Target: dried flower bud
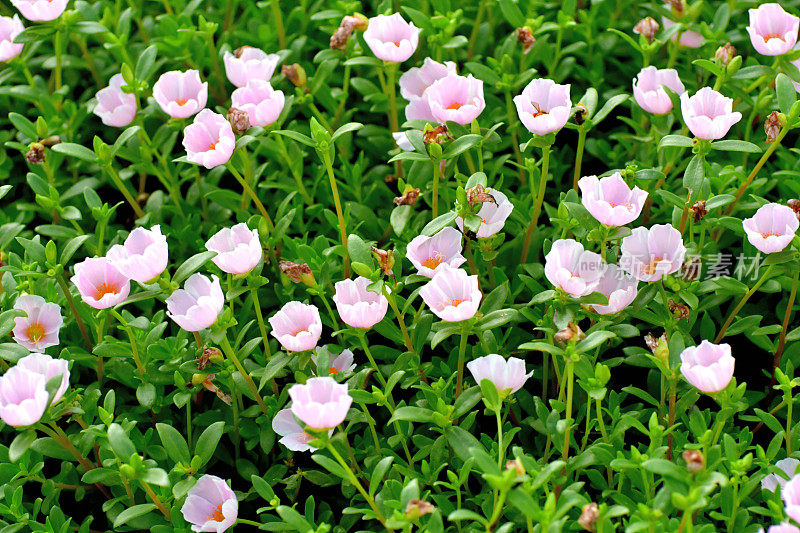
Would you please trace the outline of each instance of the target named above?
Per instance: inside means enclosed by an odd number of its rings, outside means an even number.
[[[692,281],[696,280],[700,277],[701,271],[701,261],[699,257],[691,257],[681,266],[681,273],[683,277],[686,281]]]
[[[405,517],[411,520],[415,520],[422,516],[434,512],[435,508],[430,502],[420,499],[413,499],[409,501],[405,510]]]
[[[663,361],[667,361],[669,357],[669,350],[666,332],[657,338],[652,333],[648,333],[645,337],[645,342],[650,350],[651,350],[656,357]]]
[[[247,113],[237,108],[232,107],[228,110],[227,119],[232,127],[234,134],[241,135],[245,133],[250,127],[250,121]]]
[[[683,14],[685,9],[684,0],[666,0],[666,3],[670,6],[671,10],[674,14],[681,15]]]
[[[585,122],[585,119],[588,114],[588,108],[584,104],[579,102],[576,106],[574,113],[574,117],[576,124],[581,125]]]
[[[420,194],[420,188],[411,189],[408,185],[406,191],[400,196],[394,198],[393,203],[397,206],[404,205],[408,205],[412,206],[416,204],[417,201]]]
[[[221,362],[222,358],[222,353],[218,348],[205,346],[203,349],[201,356],[197,360],[197,366],[199,370],[204,370],[210,361]]]
[[[599,516],[599,512],[598,505],[593,502],[584,506],[577,523],[586,531],[595,532],[596,528],[595,524]]]
[[[528,54],[534,45],[535,39],[530,28],[526,26],[524,27],[517,28],[517,37],[518,41],[523,47],[523,53]]]
[[[246,50],[253,47],[247,46],[249,45],[244,45],[234,50],[233,54],[237,59],[241,57],[245,50]]]
[[[798,219],[800,219],[800,200],[796,199],[792,199],[788,200],[787,204],[794,212]]]
[[[38,142],[30,143],[29,150],[25,155],[26,160],[31,164],[42,164],[45,160],[45,146]]]
[[[215,378],[216,374],[210,374],[202,383],[203,387],[207,390],[213,393],[222,401],[228,405],[231,405],[232,400],[231,396],[220,389],[211,381]]]
[[[40,141],[40,145],[41,144],[46,147],[51,147],[62,142],[59,135],[52,135]]]
[[[694,222],[696,223],[702,220],[707,213],[706,204],[705,200],[698,200],[690,209]]]
[[[306,73],[303,67],[297,63],[287,65],[283,65],[281,70],[282,74],[296,86],[301,87],[305,86],[307,79]]]
[[[391,274],[395,261],[392,250],[383,250],[376,247],[372,247],[371,250],[374,256],[379,263],[382,272],[385,276]]]
[[[441,144],[448,140],[452,140],[454,139],[448,130],[446,125],[440,125],[433,128],[427,129],[423,132],[423,141],[426,145],[434,143]]]
[[[351,17],[355,19],[354,24],[354,29],[361,31],[365,31],[368,27],[369,23],[369,19],[364,15],[360,13],[356,12]]]
[[[569,322],[568,326],[555,334],[554,339],[556,341],[563,344],[572,341],[577,342],[585,338],[585,334],[578,325],[572,322]]]
[[[473,207],[477,204],[490,203],[497,204],[496,200],[490,193],[486,192],[484,187],[479,184],[476,186],[466,190],[467,201],[470,207]]]
[[[727,66],[730,62],[737,54],[737,50],[729,42],[724,45],[718,48],[715,53],[715,58],[722,66]]]
[[[515,471],[517,476],[522,476],[526,474],[526,472],[519,458],[515,458],[514,460],[508,460],[505,464],[505,469],[511,471]]]
[[[340,24],[340,25],[331,37],[330,42],[330,47],[342,50],[346,48],[349,38],[356,27],[361,24],[361,20],[353,16],[344,16]]]
[[[676,302],[671,298],[669,301],[669,309],[676,321],[679,321],[685,319],[688,323],[689,319],[690,309],[687,305]]]
[[[300,264],[285,260],[281,260],[279,263],[280,270],[294,283],[303,283],[308,286],[315,286],[316,282],[310,267],[306,264]]]
[[[398,181],[398,179],[396,175],[392,174],[389,174],[384,177],[384,182],[387,184],[392,184]]]
[[[780,118],[780,114],[776,111],[773,111],[768,117],[765,123],[764,128],[766,135],[766,141],[769,143],[773,143],[777,138],[782,126]]]
[[[634,27],[633,32],[644,36],[648,42],[652,43],[657,32],[660,26],[656,20],[651,17],[646,17],[638,22]]]
[[[705,466],[705,459],[702,453],[698,450],[685,450],[682,455],[683,458],[686,463],[687,470],[693,473],[701,471]]]

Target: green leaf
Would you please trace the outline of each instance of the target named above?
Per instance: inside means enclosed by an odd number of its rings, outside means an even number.
[[[292,139],[308,146],[315,146],[316,144],[313,139],[305,135],[300,133],[293,130],[277,130],[272,133],[286,136]]]
[[[370,477],[369,488],[369,494],[374,495],[390,468],[394,457],[389,456],[382,458],[374,468]]]
[[[343,125],[336,130],[333,134],[331,138],[332,141],[336,140],[340,136],[348,132],[355,131],[363,127],[363,124],[354,122],[352,122]]]
[[[113,423],[109,426],[107,434],[109,442],[113,452],[123,461],[128,461],[133,454],[136,453],[136,447],[128,436],[124,429],[118,423]]]
[[[14,439],[11,443],[8,450],[8,457],[11,462],[16,462],[31,446],[36,439],[37,438],[35,430],[30,429],[26,431],[17,433]]]
[[[478,327],[483,330],[487,330],[499,327],[509,322],[515,318],[517,314],[516,309],[501,309],[490,312],[483,317],[478,324]]]
[[[65,154],[87,162],[97,162],[97,157],[93,151],[81,145],[73,143],[60,143],[53,146],[51,149],[56,152]]]
[[[577,344],[576,349],[579,353],[583,353],[593,349],[607,340],[617,336],[613,332],[606,330],[599,330],[591,333]]]
[[[679,135],[666,135],[660,141],[658,149],[660,150],[665,147],[693,147],[693,140],[687,136]]]
[[[202,432],[197,441],[195,447],[195,453],[200,459],[202,464],[206,464],[211,458],[222,436],[224,428],[224,421],[217,421],[210,425]]]
[[[38,134],[35,126],[32,122],[22,115],[12,111],[8,116],[10,121],[20,132],[31,140],[35,140],[38,139]]]
[[[595,116],[591,117],[592,126],[596,125],[606,118],[607,115],[616,107],[625,101],[629,98],[629,94],[619,94],[610,98],[597,113]]]
[[[435,218],[424,227],[421,233],[427,236],[432,236],[445,227],[451,224],[457,217],[457,213],[454,211],[450,211]]]
[[[703,186],[705,177],[704,174],[704,164],[702,156],[695,155],[688,164],[683,178],[683,186],[691,191],[691,199],[694,199],[701,190]]]
[[[525,17],[515,1],[513,0],[499,0],[499,6],[502,13],[508,22],[515,28],[521,27],[525,25]]]
[[[189,464],[191,457],[188,445],[186,441],[179,431],[170,425],[162,423],[157,423],[156,428],[163,446],[167,454],[174,462],[178,463]]]
[[[451,159],[481,142],[482,138],[480,135],[472,134],[468,134],[462,136],[450,143],[444,151],[442,155],[443,159]]]
[[[156,509],[156,505],[151,503],[141,504],[135,505],[124,510],[114,519],[113,527],[117,528],[123,525],[133,519],[144,515]]]
[[[712,149],[724,151],[732,151],[754,153],[759,153],[763,150],[756,145],[747,141],[737,140],[719,140],[711,143]]]
[[[180,284],[191,275],[194,273],[209,260],[216,255],[216,252],[210,251],[205,251],[194,255],[182,263],[175,272],[172,278],[173,282]]]
[[[388,423],[401,420],[423,423],[431,422],[433,419],[434,411],[420,407],[408,406],[404,406],[396,409]]]

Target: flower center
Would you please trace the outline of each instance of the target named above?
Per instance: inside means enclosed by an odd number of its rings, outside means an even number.
[[[783,41],[784,40],[782,35],[777,33],[771,33],[773,34],[768,34],[763,37],[765,43],[772,39],[778,39]]]
[[[393,41],[392,44],[393,44],[397,47],[401,46],[400,45],[400,41]]]
[[[28,337],[30,341],[35,343],[40,341],[45,335],[45,329],[41,324],[33,322],[27,327],[25,331],[26,336]]]
[[[443,309],[449,306],[457,307],[460,304],[464,302],[464,300],[458,299],[452,299],[448,301],[444,301],[442,304],[442,309]]]
[[[660,256],[656,256],[651,259],[649,264],[645,267],[644,272],[647,274],[651,275],[655,273],[657,269],[658,263],[664,259]]]
[[[222,511],[222,503],[216,507],[212,513],[208,515],[207,519],[212,521],[221,522],[225,520],[225,517]]]
[[[464,105],[458,102],[453,102],[446,108],[449,110],[457,110]]]
[[[534,118],[539,116],[548,114],[548,111],[545,110],[540,108],[538,103],[532,103],[532,105],[535,111],[532,113],[532,117],[534,117]]]
[[[444,258],[442,252],[436,252],[434,255],[426,259],[422,262],[423,266],[430,269],[434,269],[439,266],[442,262]]]
[[[769,237],[775,237],[779,236],[778,233],[774,232],[762,232],[761,234],[762,238],[766,239]]]
[[[307,432],[303,430],[301,430],[300,435],[301,440],[306,443],[313,439],[313,437]]]
[[[181,106],[185,105],[188,101],[187,99],[183,98],[178,98],[174,101],[180,106]]]
[[[629,201],[626,201],[622,203],[609,202],[609,205],[612,207],[623,206],[629,209],[630,205]]]
[[[335,368],[337,367],[331,366],[330,365],[328,372],[329,370],[329,375],[334,375],[338,373],[338,369]]]
[[[206,151],[212,151],[216,149],[216,145],[217,145],[219,141],[216,141],[211,143],[210,142],[209,146]]]
[[[119,288],[115,284],[111,283],[102,283],[96,287],[95,300],[99,300],[98,301],[108,294],[115,294],[119,293]]]

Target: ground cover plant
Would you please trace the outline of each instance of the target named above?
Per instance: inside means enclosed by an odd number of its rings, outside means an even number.
[[[800,532],[800,434],[795,403],[800,355],[797,291],[800,274],[800,172],[797,131],[800,126],[800,1],[639,2],[628,0],[427,0],[389,1],[12,0],[0,6],[0,435],[0,532],[135,531],[389,531]]]

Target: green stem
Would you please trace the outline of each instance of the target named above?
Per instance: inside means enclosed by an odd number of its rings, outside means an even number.
[[[500,409],[499,406],[495,412],[496,421],[498,430],[498,467],[502,469],[503,460],[505,456],[505,449],[503,439],[503,427]]]
[[[455,399],[459,397],[463,389],[463,378],[465,358],[465,354],[468,336],[469,336],[469,330],[466,325],[462,325],[461,337],[459,347],[457,370],[457,377]]]
[[[277,32],[279,45],[281,49],[286,49],[287,45],[287,41],[281,10],[279,4],[279,0],[271,0],[270,5],[275,24],[276,32]]]
[[[281,135],[276,135],[275,138],[281,150],[283,156],[292,175],[293,176],[298,187],[298,191],[309,206],[315,202],[308,192],[303,182],[301,174],[297,172],[288,153],[288,151]]]
[[[58,92],[61,88],[62,84],[62,67],[63,57],[62,59],[63,52],[62,47],[63,35],[59,25],[59,27],[56,31],[53,44],[56,58],[56,63],[54,73],[54,92]]]
[[[510,90],[506,90],[505,93],[506,111],[508,123],[508,130],[510,130],[512,146],[518,167],[518,174],[521,184],[524,184],[524,168],[523,161],[518,142],[517,131],[518,122],[516,118],[515,108]]]
[[[724,214],[728,215],[733,211],[734,207],[754,179],[761,168],[766,162],[771,155],[777,148],[780,144],[782,140],[791,128],[783,127],[775,139],[766,150],[744,182],[739,188],[736,193],[734,201],[729,204]]]
[[[573,189],[578,192],[578,182],[581,176],[582,159],[583,157],[585,141],[587,133],[585,128],[581,127],[579,130],[578,145],[577,143],[576,155],[573,179]]]
[[[138,350],[133,333],[132,328],[127,323],[121,314],[113,308],[109,308],[107,311],[117,319],[121,326],[126,332],[130,342],[132,355],[139,375],[143,378],[146,372],[145,368],[140,361]]]
[[[728,317],[714,341],[714,343],[719,343],[725,336],[726,331],[738,313],[749,299],[766,280],[773,268],[775,264],[770,264],[763,275],[756,283],[741,299],[734,309],[730,313]]]
[[[574,363],[571,359],[566,362],[565,376],[567,390],[566,409],[566,414],[567,426],[565,432],[565,438],[562,453],[562,460],[564,461],[566,470],[566,464],[568,460],[570,448],[570,435],[572,427],[572,423],[571,419],[572,413],[573,391],[574,373]]]
[[[326,441],[326,446],[336,460],[348,475],[350,483],[355,486],[359,492],[366,501],[375,514],[377,518],[388,531],[392,531],[393,530],[386,525],[386,521],[383,515],[378,508],[374,499],[367,493],[354,473],[334,447],[330,441]]]
[[[539,217],[541,212],[545,194],[549,168],[549,164],[550,146],[546,146],[542,148],[542,166],[538,193],[534,201],[534,207],[533,214],[527,228],[525,236],[520,264],[524,264],[527,260],[528,253],[532,236],[535,228],[537,227]],[[530,192],[533,196],[533,191]]]
[[[792,311],[793,309],[798,287],[798,281],[800,274],[800,268],[795,267],[793,277],[791,290],[785,313],[779,338],[779,342],[773,359],[772,383],[774,386],[775,378],[775,370],[780,366],[782,355],[786,342],[786,336]]]
[[[62,272],[56,276],[56,280],[64,295],[75,319],[80,331],[82,337],[89,353],[93,353],[93,346],[89,336],[89,334],[85,324],[78,311],[68,286]]]
[[[145,215],[143,211],[120,177],[117,172],[111,164],[103,166],[103,167],[106,172],[114,183],[117,188],[131,207],[136,215],[137,219],[144,217]]]
[[[139,481],[146,493],[150,498],[168,522],[171,522],[171,518],[169,509],[165,505],[159,498],[152,489],[147,482],[141,479]]]
[[[331,190],[334,198],[334,202],[339,226],[341,242],[345,252],[344,261],[344,278],[350,278],[350,259],[347,247],[347,234],[343,212],[332,164],[330,152],[327,149],[319,152],[326,168],[329,179]]]
[[[255,192],[243,178],[230,161],[226,165],[226,166],[233,176],[240,184],[244,190],[250,197],[256,205],[261,215],[265,219],[270,230],[275,229],[272,221],[264,206],[258,198]]]
[[[474,53],[474,48],[477,38],[479,29],[485,12],[486,4],[484,0],[479,0],[479,4],[478,9],[473,26],[469,41],[467,56],[468,60],[472,58]]]
[[[362,330],[356,330],[356,333],[360,340],[365,353],[377,376],[377,377],[385,391],[387,387],[387,383],[372,355],[367,342],[366,341],[366,333]]]
[[[438,192],[440,176],[440,160],[432,160],[433,168],[432,193],[432,219],[437,218],[438,214]]]
[[[223,335],[220,341],[220,344],[225,354],[232,362],[242,376],[245,382],[253,395],[255,400],[264,414],[268,417],[271,416],[261,396],[259,391],[250,375],[244,368],[236,355],[235,351],[227,339],[227,335]]]

